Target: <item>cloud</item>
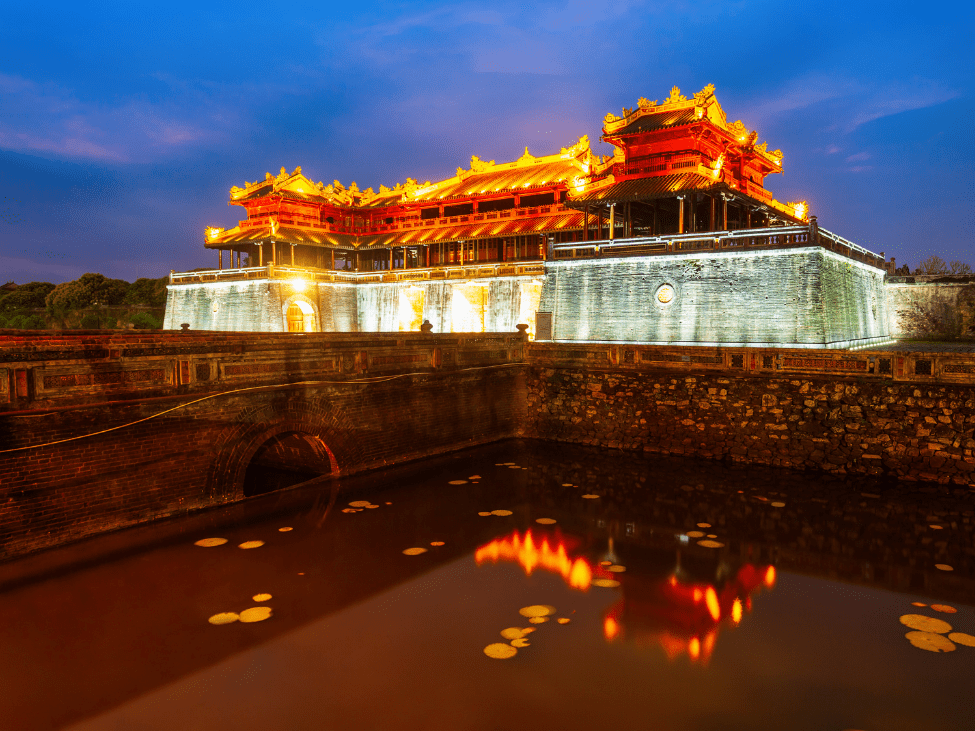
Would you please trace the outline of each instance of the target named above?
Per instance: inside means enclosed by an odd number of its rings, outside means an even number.
[[[871,154],[865,151],[854,154],[848,156],[845,159],[846,162],[853,162],[864,161],[870,158]]]
[[[141,162],[168,154],[192,144],[212,139],[219,133],[215,129],[208,130],[186,119],[165,104],[153,104],[143,99],[134,99],[115,106],[104,105],[80,99],[71,91],[54,84],[42,84],[20,77],[0,74],[0,148],[23,153],[37,153],[63,158],[115,163]]]
[[[934,106],[958,97],[961,92],[934,80],[917,77],[912,79],[877,82],[867,82],[847,76],[815,73],[793,78],[776,92],[747,104],[750,118],[767,123],[795,112],[829,104],[834,121],[832,128],[847,134],[872,121],[904,112]]]

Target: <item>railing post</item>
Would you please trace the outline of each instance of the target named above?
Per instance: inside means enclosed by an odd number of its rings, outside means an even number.
[[[808,225],[810,243],[814,245],[818,244],[819,235],[818,226],[818,221],[816,216],[810,216],[809,221],[809,227]]]

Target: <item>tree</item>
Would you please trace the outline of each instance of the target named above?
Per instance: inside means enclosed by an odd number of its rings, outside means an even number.
[[[162,325],[162,322],[151,314],[147,312],[138,312],[131,317],[130,321],[136,329],[161,329]]]
[[[45,298],[55,288],[54,284],[46,282],[30,282],[8,293],[0,299],[0,311],[11,312],[15,310],[41,308],[45,307]]]
[[[124,299],[125,304],[138,305],[145,305],[155,307],[165,307],[167,293],[166,286],[169,280],[168,276],[157,279],[145,278],[138,278],[129,287]]]
[[[949,273],[955,275],[969,275],[973,274],[972,267],[968,264],[959,260],[952,260],[949,265]]]
[[[947,264],[939,256],[933,255],[921,262],[915,270],[915,274],[926,275],[931,275],[944,274],[948,272]]]
[[[107,278],[98,273],[86,273],[76,280],[57,285],[46,297],[45,303],[49,312],[55,317],[63,318],[68,312],[96,305],[116,305],[122,303],[130,285],[123,280]]]

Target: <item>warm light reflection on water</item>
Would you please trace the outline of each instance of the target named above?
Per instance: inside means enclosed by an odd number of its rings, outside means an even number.
[[[563,540],[550,539],[546,534],[541,537],[541,543],[537,545],[531,530],[527,530],[523,536],[517,530],[505,538],[497,538],[477,549],[475,553],[475,560],[478,565],[488,562],[509,561],[516,562],[521,565],[528,576],[537,568],[560,574],[569,586],[585,591],[590,588],[592,577],[592,568],[584,558],[570,558]]]
[[[719,588],[713,584],[682,581],[674,574],[661,581],[650,581],[633,572],[628,572],[622,583],[623,597],[606,611],[603,622],[603,635],[608,642],[622,638],[639,647],[660,646],[671,661],[684,654],[693,662],[707,665],[710,660],[720,629],[739,626],[746,606],[751,611],[751,594],[763,588],[770,589],[774,583],[774,566],[758,569],[747,563]],[[746,604],[740,599],[746,596]]]

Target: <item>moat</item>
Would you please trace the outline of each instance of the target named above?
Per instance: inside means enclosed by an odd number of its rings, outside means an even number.
[[[204,729],[242,727],[293,729],[486,729],[634,727],[664,729],[963,729],[971,720],[970,676],[975,657],[975,564],[973,508],[942,486],[869,480],[631,454],[543,442],[510,440],[396,468],[260,496],[240,503],[106,535],[0,565],[0,617],[8,632],[2,674],[4,727],[21,729]],[[924,651],[905,638],[919,622],[928,630],[921,639],[950,652]],[[513,657],[494,659],[484,649],[498,644]]]

